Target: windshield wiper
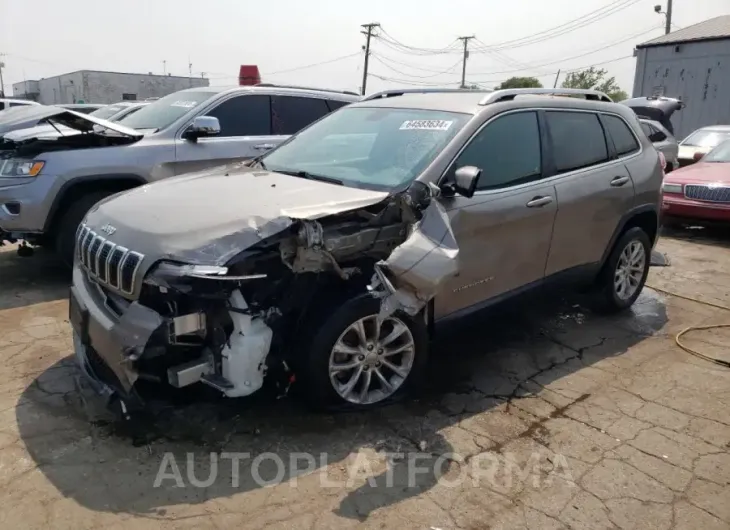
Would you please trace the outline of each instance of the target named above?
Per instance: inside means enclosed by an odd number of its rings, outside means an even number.
[[[343,181],[341,180],[330,177],[315,174],[304,171],[298,171],[276,170],[276,172],[296,177],[325,182],[338,185],[344,185]]]

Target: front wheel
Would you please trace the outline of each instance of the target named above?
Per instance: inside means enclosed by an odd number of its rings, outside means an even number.
[[[414,317],[398,312],[380,321],[378,317],[381,302],[371,296],[364,295],[347,302],[337,309],[324,323],[314,337],[304,368],[304,383],[307,394],[316,406],[327,408],[366,409],[397,400],[402,397],[422,379],[428,355],[428,334],[422,315]]]
[[[86,215],[93,206],[105,198],[113,194],[115,192],[93,192],[82,196],[71,203],[64,213],[60,216],[58,226],[54,227],[55,233],[55,245],[57,253],[65,265],[71,268],[73,265],[75,246],[75,239],[78,228]]]
[[[636,300],[642,291],[648,275],[650,264],[651,243],[648,236],[644,230],[637,226],[626,231],[616,243],[598,279],[598,309],[610,313],[618,312],[629,308]]]

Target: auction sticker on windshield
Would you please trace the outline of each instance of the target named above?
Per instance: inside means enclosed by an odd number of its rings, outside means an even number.
[[[423,130],[444,131],[448,130],[453,123],[453,121],[445,120],[410,120],[403,122],[399,129],[402,130]]]

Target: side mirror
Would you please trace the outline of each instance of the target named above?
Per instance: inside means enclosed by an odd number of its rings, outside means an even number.
[[[220,134],[221,130],[220,124],[218,118],[210,116],[199,116],[194,118],[193,122],[191,124],[183,133],[183,137],[189,140],[194,141],[202,137],[214,136]]]
[[[469,198],[473,196],[480,176],[482,171],[480,168],[473,166],[464,166],[457,169],[454,174],[454,181],[452,185],[454,192],[464,197]]]
[[[693,161],[696,162],[700,160],[704,157],[705,153],[699,152],[695,152],[693,156]]]

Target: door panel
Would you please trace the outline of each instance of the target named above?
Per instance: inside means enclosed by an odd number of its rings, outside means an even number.
[[[202,138],[195,143],[184,139],[176,139],[176,155],[175,174],[189,173],[227,164],[233,162],[253,158],[262,154],[287,139],[287,136],[244,137]]]
[[[550,247],[553,225],[557,210],[554,185],[537,182],[529,185],[497,192],[478,193],[470,199],[460,197],[444,198],[443,202],[448,211],[459,247],[459,275],[448,282],[435,301],[435,317],[439,318],[542,279]],[[543,200],[541,205],[527,206],[532,200],[549,197],[552,201]]]
[[[285,140],[289,136],[283,135],[273,135],[271,128],[271,107],[269,95],[243,95],[226,99],[214,108],[205,112],[206,115],[218,118],[221,126],[221,133],[215,137],[201,138],[194,142],[181,138],[176,139],[176,161],[175,174],[194,172],[240,160],[253,158],[262,154]]]
[[[557,195],[558,207],[552,242],[545,274],[549,275],[583,265],[595,264],[600,261],[623,214],[632,207],[634,199],[633,183],[626,167],[620,160],[610,160],[618,156],[629,156],[640,150],[640,145],[630,128],[619,116],[603,114],[600,119],[597,113],[582,111],[547,111],[545,115],[555,163],[555,171],[564,175],[554,181]]]
[[[634,200],[634,187],[629,174],[624,164],[620,162],[614,163],[568,175],[558,181],[555,185],[557,196],[558,210],[546,273],[548,275],[582,265],[594,264],[600,261],[623,214],[632,208]]]

